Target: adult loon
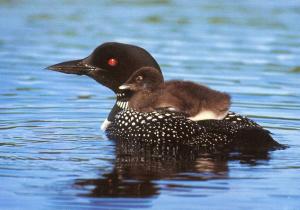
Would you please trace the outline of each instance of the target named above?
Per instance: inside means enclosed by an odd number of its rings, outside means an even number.
[[[164,81],[160,71],[152,67],[143,67],[133,73],[133,74],[124,84],[119,87],[119,89],[128,89],[133,93],[131,98],[129,98],[128,104],[128,108],[133,109],[139,112],[148,112],[155,111],[159,109],[165,109],[184,113],[190,119],[194,121],[213,119],[221,120],[228,114],[230,106],[230,97],[228,94],[217,91],[193,82],[176,80]]]
[[[157,146],[174,145],[185,145],[202,148],[206,151],[227,150],[233,151],[242,149],[259,151],[279,148],[282,146],[270,136],[269,132],[253,121],[243,116],[230,112],[225,117],[223,120],[203,120],[195,122],[188,119],[185,115],[175,112],[165,110],[161,110],[149,113],[145,112],[137,112],[127,108],[130,95],[130,91],[119,89],[122,84],[129,79],[132,74],[142,67],[152,67],[158,69],[159,73],[162,74],[159,66],[155,59],[144,49],[140,47],[132,45],[114,42],[108,42],[99,46],[87,57],[83,59],[69,61],[60,63],[47,67],[48,69],[69,74],[86,75],[114,91],[117,96],[116,102],[109,115],[107,121],[103,124],[108,125],[106,131],[107,135],[110,139],[137,142],[143,142]]]

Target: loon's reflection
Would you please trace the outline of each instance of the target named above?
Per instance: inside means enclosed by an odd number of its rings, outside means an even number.
[[[113,171],[107,174],[103,174],[101,178],[97,179],[76,179],[75,186],[81,188],[86,189],[87,193],[80,195],[92,197],[124,197],[122,198],[137,197],[143,198],[155,196],[160,193],[160,186],[154,181],[159,180],[193,180],[197,181],[217,179],[228,179],[228,161],[233,160],[238,160],[242,163],[253,164],[257,164],[259,160],[265,160],[269,159],[267,152],[261,153],[229,153],[225,154],[215,153],[206,153],[196,148],[181,146],[173,146],[171,145],[159,147],[149,145],[134,143],[131,141],[121,141],[116,143],[116,158]]]

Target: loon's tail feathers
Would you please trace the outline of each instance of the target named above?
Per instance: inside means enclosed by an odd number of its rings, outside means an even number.
[[[255,151],[267,151],[281,149],[285,149],[287,146],[280,144],[272,138],[269,131],[261,128],[246,128],[239,130],[235,135],[234,142],[234,148],[239,151],[250,151],[248,152]]]

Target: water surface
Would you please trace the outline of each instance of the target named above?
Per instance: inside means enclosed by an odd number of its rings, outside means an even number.
[[[191,1],[161,0],[139,1],[135,0],[91,1],[26,1],[0,0],[0,7],[0,149],[0,209],[202,209],[300,209],[300,145],[299,141],[300,119],[300,73],[299,69],[300,39],[300,1],[244,1],[240,2],[218,1]],[[99,128],[101,123],[106,117],[115,100],[112,92],[88,78],[57,73],[44,70],[46,66],[66,60],[86,57],[97,45],[107,41],[116,41],[130,43],[144,47],[157,59],[167,79],[183,79],[196,81],[231,94],[233,101],[232,110],[248,116],[270,130],[277,141],[290,147],[285,150],[272,151],[268,154],[221,157],[212,157],[206,154],[188,154],[175,151],[173,155],[151,148],[133,148],[129,145],[117,145],[108,139]]]

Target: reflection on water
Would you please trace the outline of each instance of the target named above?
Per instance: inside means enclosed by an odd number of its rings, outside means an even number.
[[[224,0],[210,1],[155,0],[143,1],[136,0],[90,1],[84,2],[76,0],[30,1],[0,0],[0,200],[0,209],[115,209],[202,209],[300,209],[300,177],[299,141],[300,121],[299,61],[300,47],[300,6],[298,1],[228,1]],[[271,131],[274,139],[290,148],[257,154],[246,153],[218,154],[199,154],[195,148],[160,148],[110,141],[99,128],[101,123],[106,117],[114,103],[112,92],[88,78],[45,71],[45,67],[58,62],[87,56],[99,43],[111,40],[139,45],[150,51],[161,65],[165,78],[192,80],[232,94],[232,110],[250,117]]]
[[[208,196],[209,191],[226,191],[230,189],[225,186],[212,186],[204,187],[193,186],[193,183],[187,185],[186,181],[204,181],[217,179],[221,180],[229,178],[228,174],[229,170],[228,165],[228,161],[233,160],[239,160],[242,164],[255,165],[259,164],[258,161],[269,160],[268,152],[256,153],[228,153],[206,154],[192,147],[184,146],[175,146],[157,147],[154,145],[147,145],[123,141],[116,143],[116,159],[114,163],[112,171],[101,175],[101,178],[91,179],[77,179],[74,186],[86,191],[80,194],[81,196],[96,197],[136,197],[140,198],[156,196],[160,194],[162,190],[182,191],[193,189],[199,191],[199,196]],[[154,181],[169,180],[183,181],[183,183],[179,182],[175,184],[167,184],[162,188]],[[206,192],[201,191],[204,188]],[[198,193],[192,193],[195,195]]]

